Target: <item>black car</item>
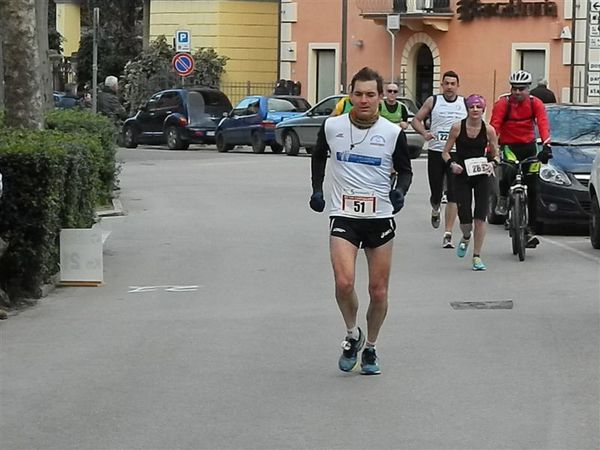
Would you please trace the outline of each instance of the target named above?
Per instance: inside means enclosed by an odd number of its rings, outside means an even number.
[[[123,125],[123,142],[126,148],[134,148],[139,144],[167,144],[170,149],[187,149],[190,144],[195,143],[215,144],[215,130],[220,120],[233,108],[227,96],[218,89],[208,88],[190,88],[188,89],[172,89],[161,91],[153,95],[144,106],[140,108],[136,115],[126,120]]]
[[[546,106],[550,127],[553,158],[546,164],[542,164],[537,178],[536,219],[536,233],[542,233],[546,224],[577,224],[584,225],[588,223],[591,208],[591,204],[588,187],[593,160],[600,147],[600,105],[555,104]],[[490,223],[502,223],[505,217],[495,215],[493,208],[496,202],[494,191],[490,204],[490,213],[488,217]]]

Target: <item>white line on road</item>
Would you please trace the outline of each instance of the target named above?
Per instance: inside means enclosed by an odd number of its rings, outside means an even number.
[[[541,240],[549,242],[559,247],[569,251],[578,255],[593,262],[600,263],[600,257],[595,257],[584,252],[573,248],[563,243],[550,238],[545,237],[541,237],[540,236]]]

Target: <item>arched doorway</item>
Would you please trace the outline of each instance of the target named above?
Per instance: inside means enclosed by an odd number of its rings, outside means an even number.
[[[416,68],[415,99],[418,105],[423,104],[426,99],[433,94],[433,81],[434,65],[433,56],[428,46],[424,44],[420,46],[417,52],[416,59]]]

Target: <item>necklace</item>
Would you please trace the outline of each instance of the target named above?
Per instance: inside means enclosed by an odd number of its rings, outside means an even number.
[[[350,150],[354,149],[355,146],[359,145],[363,142],[364,142],[367,137],[369,134],[372,127],[370,127],[368,128],[366,133],[360,141],[356,142],[353,141],[352,130],[353,126],[354,125],[350,124]]]

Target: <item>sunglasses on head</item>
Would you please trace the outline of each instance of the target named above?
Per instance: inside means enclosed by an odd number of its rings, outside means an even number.
[[[398,93],[398,90],[392,90],[388,89],[387,92],[390,93]]]

